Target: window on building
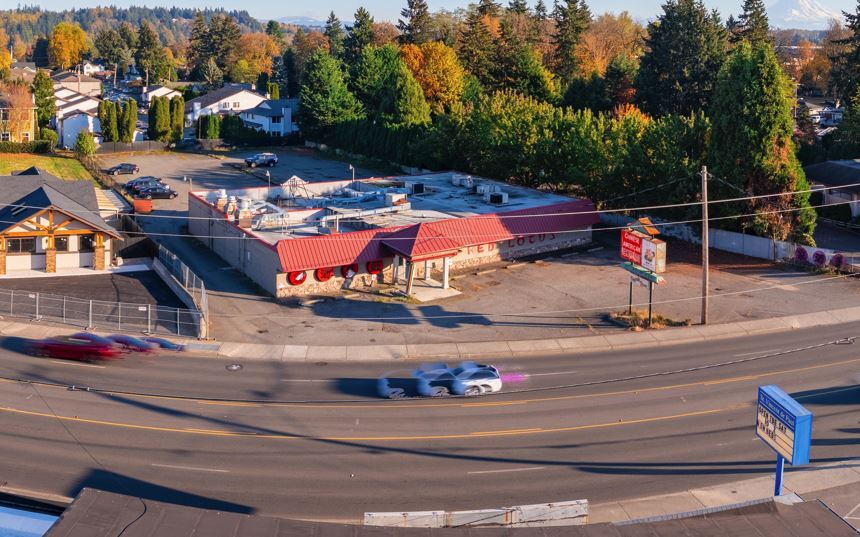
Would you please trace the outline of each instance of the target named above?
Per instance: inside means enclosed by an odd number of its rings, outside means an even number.
[[[239,102],[233,102],[233,108],[235,109],[239,109],[241,107],[241,103]]]
[[[7,239],[7,253],[12,254],[20,254],[35,253],[36,249],[36,241],[35,237],[20,237],[16,238],[11,238]]]
[[[22,133],[22,142],[29,142],[30,140],[30,135],[29,131],[26,131]]]
[[[222,102],[221,104],[221,108],[224,109],[229,109],[230,107],[230,103],[228,102]]]
[[[7,121],[9,118],[9,110],[7,109],[0,109],[0,121]]]
[[[69,252],[69,238],[64,236],[62,237],[54,237],[54,243],[56,251],[61,252]]]
[[[4,141],[6,142],[11,141],[11,134],[8,132],[0,132],[0,141]]]
[[[80,252],[93,252],[95,245],[95,240],[93,235],[83,235],[79,237],[79,248],[78,248]]]
[[[272,123],[275,124],[280,124],[282,121],[282,116],[273,116],[272,119]]]

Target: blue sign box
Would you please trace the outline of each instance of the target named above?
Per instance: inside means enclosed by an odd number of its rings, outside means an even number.
[[[758,397],[756,434],[775,451],[793,465],[807,464],[809,460],[812,426],[812,414],[777,386],[773,385],[759,386]]]

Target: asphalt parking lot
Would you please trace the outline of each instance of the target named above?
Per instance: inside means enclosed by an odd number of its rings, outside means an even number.
[[[121,302],[143,305],[147,304],[179,308],[186,307],[158,276],[154,271],[142,271],[138,272],[112,273],[88,276],[65,276],[53,278],[34,278],[4,279],[0,280],[0,289],[7,290],[36,291],[40,293],[109,302]]]

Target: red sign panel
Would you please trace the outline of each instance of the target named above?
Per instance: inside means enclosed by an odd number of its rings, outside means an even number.
[[[626,230],[622,230],[621,239],[621,257],[626,260],[638,265],[642,263],[642,238],[631,231]]]

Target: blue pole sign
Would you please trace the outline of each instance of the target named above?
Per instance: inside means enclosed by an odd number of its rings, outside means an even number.
[[[782,490],[782,472],[785,460],[792,465],[800,465],[809,463],[812,426],[812,414],[776,385],[759,386],[758,397],[756,435],[777,453],[777,463],[775,495],[780,495]]]

